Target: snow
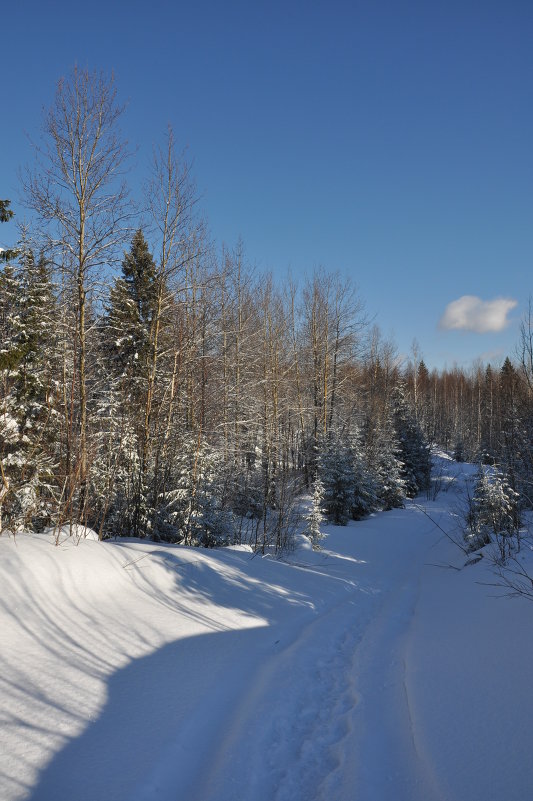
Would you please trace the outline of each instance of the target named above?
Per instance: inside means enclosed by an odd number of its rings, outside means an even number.
[[[11,443],[15,442],[18,436],[18,422],[7,412],[5,411],[0,414],[0,424],[2,435],[7,443],[11,444]]]
[[[521,800],[530,797],[533,780],[531,719],[533,712],[530,671],[533,655],[530,602],[522,598],[507,600],[486,584],[495,581],[486,559],[465,569],[465,557],[435,524],[452,533],[463,477],[472,469],[441,458],[444,488],[433,502],[424,499],[345,527],[325,526],[321,551],[313,551],[308,542],[282,560],[252,554],[247,547],[209,551],[135,541],[99,542],[86,536],[62,537],[57,547],[53,533],[0,537],[0,799],[43,801],[146,801],[150,799],[200,801],[352,801]]]
[[[86,526],[79,524],[66,524],[59,528],[49,527],[42,534],[55,544],[65,543],[63,544],[77,545],[83,539],[98,541],[100,536],[92,529]]]

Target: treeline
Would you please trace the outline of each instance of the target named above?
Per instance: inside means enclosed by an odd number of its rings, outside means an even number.
[[[0,473],[0,530],[84,524],[97,530],[100,536],[148,537],[187,544],[249,543],[256,547],[284,548],[290,543],[299,494],[312,491],[322,511],[339,524],[379,509],[391,509],[430,485],[430,443],[454,447],[458,458],[477,456],[506,461],[518,484],[519,472],[511,458],[519,437],[526,437],[531,414],[531,375],[506,362],[502,371],[429,373],[421,360],[401,369],[393,347],[367,326],[361,302],[350,282],[320,269],[301,285],[256,275],[247,262],[242,245],[217,253],[207,237],[187,164],[177,155],[171,130],[162,149],[156,149],[140,215],[132,210],[124,177],[128,153],[117,127],[122,111],[112,82],[100,75],[76,70],[58,85],[55,102],[44,118],[42,142],[23,183],[27,206],[33,211],[31,226],[24,226],[15,251],[5,253],[0,278]],[[10,217],[9,202],[0,202],[1,219]],[[520,481],[529,480],[520,463]]]
[[[507,356],[500,367],[478,364],[468,370],[456,368],[429,373],[423,361],[413,359],[406,371],[406,386],[416,417],[429,441],[440,445],[451,452],[457,460],[496,466],[503,471],[512,489],[519,494],[523,506],[533,509],[533,338],[532,317],[529,313],[522,323],[514,361]]]
[[[5,264],[0,275],[0,299],[2,402],[0,433],[3,472],[2,523],[4,528],[57,526],[78,521],[97,529],[102,536],[135,536],[206,545],[241,542],[284,548],[290,538],[295,498],[319,478],[325,488],[323,508],[336,523],[363,516],[374,509],[401,505],[405,494],[416,494],[429,480],[429,451],[404,392],[402,377],[382,342],[368,350],[361,305],[349,282],[324,272],[317,273],[299,289],[294,285],[276,286],[270,278],[253,276],[240,246],[217,262],[209,251],[196,247],[181,254],[177,270],[162,272],[139,228],[107,293],[85,303],[85,347],[80,346],[79,309],[72,280],[41,254],[36,258],[24,237],[18,244],[18,259]]]

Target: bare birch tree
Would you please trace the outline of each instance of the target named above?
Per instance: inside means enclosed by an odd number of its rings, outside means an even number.
[[[75,67],[69,76],[59,80],[54,101],[44,118],[41,142],[35,146],[35,165],[27,171],[24,185],[28,207],[33,210],[44,227],[49,246],[57,255],[56,264],[66,270],[73,285],[76,302],[76,317],[78,412],[78,428],[79,434],[77,463],[73,468],[72,478],[80,487],[78,518],[85,519],[87,511],[88,447],[87,348],[87,313],[98,270],[116,256],[127,232],[127,223],[130,213],[123,174],[129,154],[127,144],[120,136],[118,123],[125,108],[118,103],[114,79]],[[72,495],[72,486],[67,493]]]
[[[156,395],[158,387],[158,373],[162,356],[172,350],[171,363],[177,367],[181,354],[170,344],[165,345],[163,339],[165,324],[169,311],[174,304],[186,301],[188,287],[189,267],[200,255],[204,246],[203,228],[196,215],[196,190],[190,174],[190,168],[185,158],[177,156],[173,131],[169,126],[165,146],[154,150],[151,176],[146,189],[149,211],[159,254],[156,272],[156,295],[150,333],[150,352],[141,438],[141,451],[139,485],[141,491],[146,482],[152,449],[158,437],[152,437],[152,428],[157,417]],[[158,485],[158,453],[156,448],[156,466],[154,474],[153,503],[154,507],[153,520],[155,525],[158,499],[161,489]],[[173,369],[170,384],[170,397],[173,405],[176,369]]]

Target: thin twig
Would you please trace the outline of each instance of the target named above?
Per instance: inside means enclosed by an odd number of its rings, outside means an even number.
[[[424,508],[417,504],[413,502],[413,506],[423,513],[444,535],[466,555],[469,555],[469,551],[452,537],[439,523],[435,520],[431,516]]]

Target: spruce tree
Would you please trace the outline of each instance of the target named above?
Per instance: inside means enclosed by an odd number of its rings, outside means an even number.
[[[323,536],[321,530],[321,526],[324,521],[324,517],[322,511],[324,492],[324,488],[318,476],[313,483],[313,490],[312,503],[309,511],[306,516],[306,532],[311,542],[313,549],[317,551],[320,547],[320,541]]]
[[[7,223],[12,219],[14,215],[13,211],[9,208],[10,204],[10,200],[0,200],[0,223]],[[8,248],[9,249],[0,249],[0,262],[6,262],[11,261],[15,258],[17,254],[16,250]]]
[[[403,386],[399,383],[393,391],[391,400],[392,406],[392,418],[395,432],[399,447],[399,457],[402,464],[402,476],[405,486],[405,491],[408,497],[413,497],[430,486],[431,474],[431,467],[430,450],[421,428],[407,402]]]
[[[400,446],[395,433],[394,427],[390,418],[386,417],[375,424],[372,438],[367,442],[367,461],[373,479],[378,506],[385,511],[403,507],[406,488],[403,476],[403,464],[400,458]]]
[[[182,435],[179,450],[173,462],[172,472],[167,481],[169,488],[157,500],[157,514],[151,535],[154,539],[208,547],[227,545],[235,541],[236,518],[230,507],[227,490],[227,478],[222,451],[202,440],[199,435],[190,432]]]
[[[105,319],[106,345],[111,356],[112,368],[115,375],[124,378],[134,395],[138,395],[142,390],[142,383],[146,378],[150,348],[150,331],[153,321],[157,293],[155,264],[141,229],[134,234],[129,252],[124,254],[120,278],[116,279],[111,291]]]
[[[350,447],[354,481],[351,508],[351,515],[354,520],[360,520],[368,515],[377,508],[377,495],[375,482],[370,469],[367,463],[365,451],[363,446],[361,434],[357,426],[354,426],[349,438],[349,447]]]
[[[336,432],[330,430],[324,443],[319,449],[318,476],[323,488],[323,509],[328,518],[337,525],[346,525],[352,514],[354,495],[355,478],[352,451],[348,444],[343,441]]]
[[[18,302],[20,295],[20,285],[12,264],[7,261],[0,273],[0,369],[1,391],[0,424],[0,470],[1,476],[0,499],[0,532],[5,525],[13,525],[13,514],[16,497],[17,479],[20,473],[21,462],[20,453],[20,431],[17,419],[16,389],[13,374],[21,358],[19,337],[20,331],[20,323]]]
[[[9,372],[17,366],[23,355],[23,347],[21,339],[20,301],[21,287],[19,278],[12,263],[7,262],[0,272],[0,370],[5,372],[4,379],[9,379]],[[4,380],[4,395],[7,388]]]
[[[109,512],[124,535],[145,536],[151,532],[149,489],[147,478],[147,465],[143,464],[143,449],[144,411],[151,351],[151,328],[153,323],[157,293],[155,264],[141,229],[134,234],[130,249],[123,257],[121,273],[112,286],[101,329],[101,350],[108,364],[107,400],[101,399],[102,408],[108,408],[103,417],[109,422],[106,452],[112,440],[122,455],[115,453],[113,461],[121,479],[117,487],[117,498]],[[112,415],[107,412],[114,408]]]
[[[17,251],[20,255],[18,265],[6,264],[0,276],[0,311],[3,345],[0,360],[3,388],[3,410],[0,443],[4,468],[4,476],[9,483],[10,492],[6,500],[5,509],[10,526],[16,529],[30,524],[38,527],[51,520],[52,513],[54,450],[54,439],[57,432],[56,389],[53,377],[55,366],[54,353],[55,299],[47,265],[43,256],[36,263],[24,233]]]
[[[474,491],[467,510],[467,531],[466,540],[470,548],[474,550],[495,541],[498,545],[500,562],[505,562],[520,546],[520,526],[519,495],[511,487],[507,475],[501,470],[480,465],[476,477]]]

